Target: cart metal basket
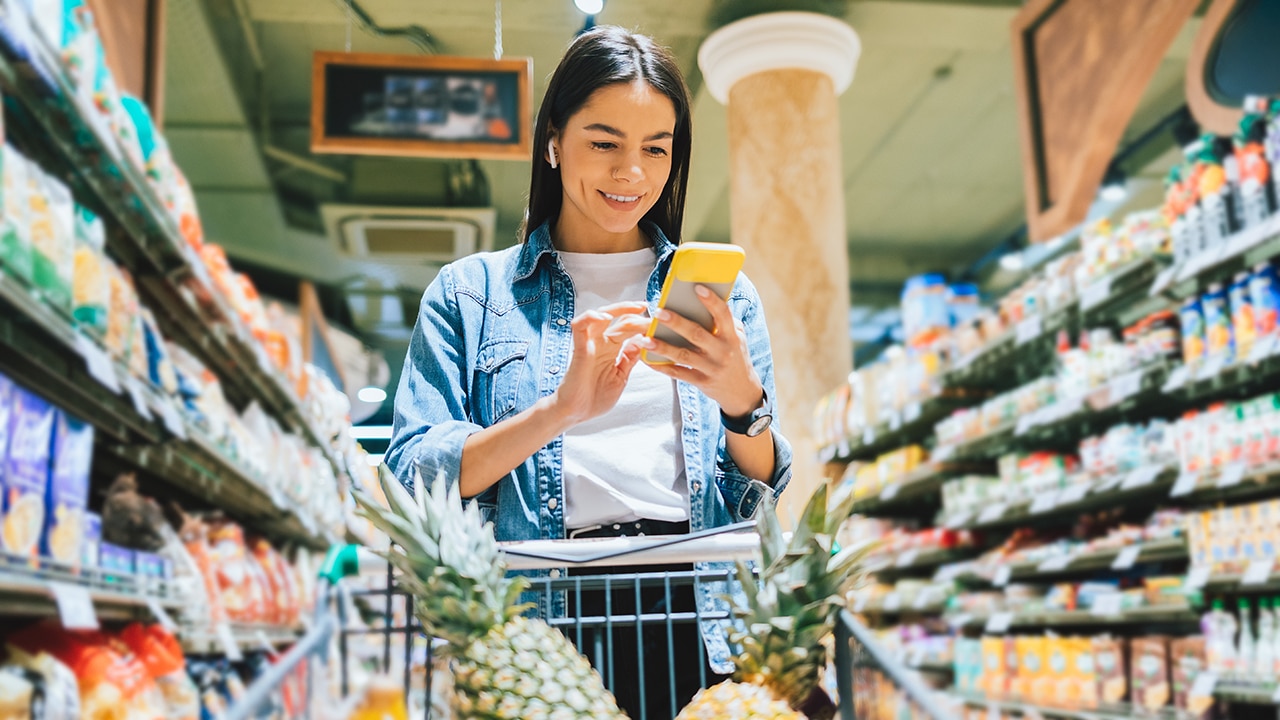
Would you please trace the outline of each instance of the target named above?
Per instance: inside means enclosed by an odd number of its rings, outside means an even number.
[[[758,537],[744,526],[677,536],[507,543],[502,546],[512,570],[545,569],[550,576],[534,580],[533,591],[548,594],[565,591],[571,608],[583,608],[582,594],[604,589],[605,611],[576,612],[550,621],[588,656],[614,694],[636,686],[651,689],[639,694],[639,708],[633,720],[672,719],[684,702],[676,697],[677,685],[688,685],[691,676],[676,668],[690,658],[698,669],[697,686],[705,687],[721,679],[706,672],[705,650],[701,641],[684,650],[669,641],[680,636],[679,629],[705,621],[724,620],[726,616],[698,610],[656,610],[638,600],[658,594],[668,609],[674,596],[698,583],[727,581],[729,572],[696,572],[691,563],[753,558],[758,551]],[[412,717],[439,720],[450,717],[432,678],[440,677],[430,641],[414,617],[407,596],[396,589],[393,569],[370,552],[350,546],[330,554],[321,584],[321,598],[310,631],[249,688],[242,700],[232,707],[227,720],[249,720],[297,665],[310,662],[308,690],[311,706],[309,718],[338,718],[351,711],[360,671],[369,670],[402,678]],[[845,612],[836,626],[836,662],[827,689],[837,702],[838,717],[883,720],[944,720],[960,716],[941,696],[880,645],[861,621]],[[613,671],[619,646],[636,652],[635,673]],[[669,639],[656,657],[646,639],[655,634]],[[615,598],[635,597],[637,602],[615,604]]]

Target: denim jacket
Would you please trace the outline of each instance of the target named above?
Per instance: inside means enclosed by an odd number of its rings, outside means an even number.
[[[571,358],[575,292],[553,246],[546,223],[534,231],[527,242],[507,250],[470,256],[445,266],[425,292],[394,403],[394,431],[385,461],[399,479],[409,485],[416,470],[429,482],[441,471],[450,481],[459,477],[463,444],[471,434],[524,410],[557,389]],[[677,383],[693,532],[752,518],[765,492],[779,496],[790,479],[792,449],[774,425],[775,473],[765,482],[742,475],[728,454],[718,405],[689,383]],[[556,438],[475,499],[486,518],[493,520],[498,541],[565,538],[561,438]],[[745,325],[751,359],[769,397],[774,397],[774,372],[768,333],[756,289],[741,274],[728,301],[734,316]],[[658,256],[646,290],[651,308],[655,308],[675,247],[655,225],[645,224]],[[732,662],[721,622],[703,621],[701,629],[712,667],[718,672],[731,672]],[[701,582],[695,592],[703,612],[728,612],[724,582]],[[530,595],[543,617],[561,617],[566,613],[564,593]],[[727,563],[696,563],[698,572],[721,572],[733,566]],[[547,577],[547,570],[522,574]],[[550,577],[558,577],[564,570],[550,570]]]

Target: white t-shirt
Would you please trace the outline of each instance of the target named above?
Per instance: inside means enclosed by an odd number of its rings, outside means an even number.
[[[563,471],[566,526],[569,530],[642,518],[674,522],[689,519],[689,496],[681,437],[681,418],[675,381],[640,362],[635,366],[616,406],[605,414],[571,428],[563,437]],[[646,301],[648,281],[657,259],[652,248],[632,252],[601,254],[559,252],[560,261],[574,282],[576,314],[614,303]]]

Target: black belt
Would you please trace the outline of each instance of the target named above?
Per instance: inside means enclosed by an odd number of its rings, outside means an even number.
[[[690,530],[689,521],[668,522],[649,519],[642,519],[632,521],[584,527],[568,531],[567,537],[571,539],[613,537],[634,537],[652,535],[663,535],[688,534]]]

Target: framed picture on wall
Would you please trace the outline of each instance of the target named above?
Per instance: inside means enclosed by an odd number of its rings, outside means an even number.
[[[531,61],[527,59],[490,59],[435,56],[412,56],[318,51],[314,56],[311,124],[312,152],[417,157],[482,158],[523,160],[531,158]]]

